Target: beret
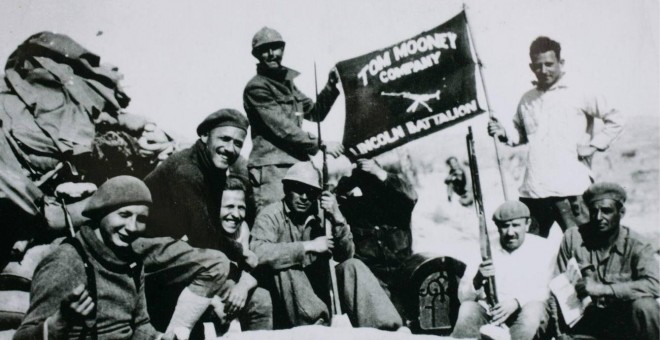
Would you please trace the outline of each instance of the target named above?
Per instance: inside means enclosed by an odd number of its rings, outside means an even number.
[[[506,201],[497,208],[493,215],[493,221],[498,222],[503,222],[508,221],[519,218],[530,218],[530,212],[527,206],[523,203],[519,201]]]
[[[611,199],[619,202],[623,204],[627,200],[627,195],[625,189],[619,185],[615,183],[607,182],[593,183],[583,194],[583,198],[586,203],[591,203],[599,200],[606,199]]]
[[[198,126],[196,131],[198,136],[204,135],[214,128],[222,126],[232,126],[247,131],[249,124],[249,122],[245,115],[237,110],[228,108],[223,108],[207,116]]]
[[[115,210],[128,205],[151,205],[152,201],[151,194],[146,184],[139,179],[131,176],[124,175],[111,178],[101,185],[95,193],[90,198],[81,215],[89,218],[102,217]]]

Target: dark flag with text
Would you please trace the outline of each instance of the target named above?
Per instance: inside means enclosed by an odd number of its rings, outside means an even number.
[[[346,123],[343,140],[349,158],[371,157],[411,141],[473,117],[483,112],[477,101],[475,73],[476,65],[472,56],[465,13],[462,12],[440,26],[388,47],[337,64],[346,99]]]

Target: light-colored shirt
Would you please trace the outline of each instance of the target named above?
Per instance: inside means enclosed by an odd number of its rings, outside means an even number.
[[[579,159],[577,150],[580,145],[593,146],[600,151],[607,149],[612,142],[622,132],[623,118],[618,111],[610,108],[604,98],[588,94],[569,83],[562,77],[559,81],[547,90],[533,89],[525,93],[520,100],[517,111],[513,119],[514,126],[517,133],[507,135],[511,146],[529,144],[524,181],[520,189],[520,196],[530,198],[561,197],[581,195],[591,183],[591,173],[589,161]],[[598,133],[594,133],[594,122],[596,118],[604,121],[604,126]]]
[[[501,247],[499,243],[493,246],[492,260],[495,270],[495,282],[498,298],[500,302],[516,298],[521,307],[532,301],[545,302],[549,295],[548,285],[552,277],[557,253],[557,249],[547,240],[538,236],[527,233],[522,246],[510,253]],[[478,266],[467,270],[459,285],[459,297],[460,301],[473,300],[486,300],[482,289],[475,291],[473,284],[473,280],[478,270]]]

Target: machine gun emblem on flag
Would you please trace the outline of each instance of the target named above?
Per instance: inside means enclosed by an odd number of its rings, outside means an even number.
[[[434,93],[430,94],[415,94],[408,92],[392,93],[394,92],[381,92],[381,96],[385,96],[400,97],[414,101],[406,110],[406,112],[411,113],[415,112],[420,105],[424,106],[429,112],[433,112],[431,108],[427,103],[429,100],[434,99],[439,100],[441,92],[442,91],[438,90]]]

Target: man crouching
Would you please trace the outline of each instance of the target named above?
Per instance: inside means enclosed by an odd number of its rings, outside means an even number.
[[[275,202],[264,208],[257,217],[251,233],[252,238],[250,246],[260,260],[258,268],[264,276],[264,284],[271,292],[276,327],[281,328],[313,324],[326,324],[330,317],[326,303],[329,291],[327,269],[330,252],[338,263],[336,267],[341,304],[354,326],[394,330],[402,326],[401,318],[374,276],[363,262],[353,258],[354,246],[350,229],[339,209],[335,197],[328,191],[322,192],[319,173],[309,161],[296,164],[289,169],[283,180],[285,196],[282,202]],[[317,198],[327,217],[326,222],[331,224],[333,237],[327,238],[318,218]]]

